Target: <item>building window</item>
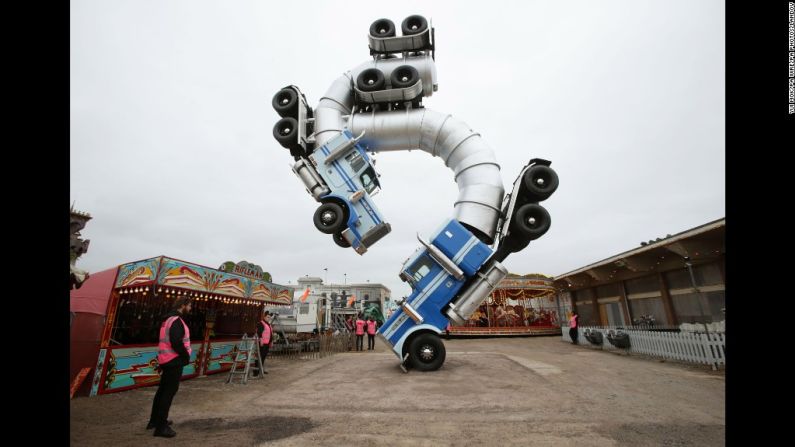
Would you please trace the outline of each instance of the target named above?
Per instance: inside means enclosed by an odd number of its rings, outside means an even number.
[[[688,271],[686,267],[671,271],[665,273],[665,277],[668,289],[679,289],[692,288],[692,284],[690,276]]]
[[[700,286],[717,285],[723,283],[719,267],[717,263],[708,263],[710,264],[705,264],[693,266],[693,272],[697,285]]]
[[[627,294],[635,294],[655,292],[660,293],[660,284],[657,275],[651,275],[647,276],[625,281]]]
[[[663,306],[662,299],[658,297],[653,298],[633,299],[628,301],[633,319],[637,320],[644,316],[652,316],[657,325],[665,325],[670,324],[668,320]]]
[[[709,323],[723,321],[725,317],[723,310],[725,307],[725,295],[724,291],[711,291],[713,292],[692,293],[677,295],[673,295],[672,300],[675,312],[680,322],[685,323]]]
[[[577,303],[584,301],[591,301],[595,298],[594,293],[594,289],[584,289],[573,292],[573,294]]]
[[[577,303],[576,309],[579,315],[578,322],[579,325],[588,326],[596,326],[600,324],[597,320],[597,317],[594,312],[592,303],[588,302],[587,304],[578,302]]]
[[[604,298],[611,297],[620,296],[619,283],[612,283],[614,284],[609,284],[596,287],[596,296],[599,298]]]
[[[603,310],[606,315],[609,326],[620,326],[624,325],[624,318],[623,307],[620,302],[614,302],[612,303],[605,303],[603,309]]]

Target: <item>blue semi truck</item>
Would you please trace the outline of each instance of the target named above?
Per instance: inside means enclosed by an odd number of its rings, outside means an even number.
[[[410,367],[423,371],[437,370],[445,361],[445,348],[439,336],[452,321],[462,325],[508,273],[502,263],[508,255],[524,249],[529,243],[545,234],[552,223],[549,214],[539,203],[548,198],[557,188],[559,179],[546,160],[532,159],[520,172],[510,193],[503,198],[493,240],[454,219],[450,219],[426,241],[418,236],[421,246],[401,267],[400,278],[411,286],[412,293],[399,302],[399,307],[378,330],[378,336],[391,347],[405,372]],[[282,118],[274,125],[273,136],[294,158],[293,172],[300,178],[309,194],[320,204],[314,215],[315,226],[322,232],[333,235],[334,242],[343,247],[351,247],[360,255],[392,230],[371,199],[380,187],[373,161],[359,142],[363,135],[355,137],[347,127],[323,144],[315,144],[313,112],[297,86],[286,86],[274,96],[272,105]],[[470,159],[475,167],[478,160]]]
[[[292,171],[303,183],[308,193],[320,204],[314,213],[313,220],[315,227],[323,233],[332,235],[334,242],[339,246],[345,248],[351,247],[360,255],[391,231],[391,226],[386,221],[371,198],[379,191],[380,185],[374,162],[359,142],[362,136],[355,137],[347,128],[323,144],[317,146],[311,133],[314,122],[312,110],[307,103],[304,94],[295,86],[291,85],[283,88],[274,96],[272,104],[281,117],[273,129],[274,137],[285,147],[289,149],[296,162],[292,167]]]
[[[405,372],[409,366],[422,371],[436,370],[444,363],[446,352],[440,335],[451,321],[462,325],[509,272],[501,263],[511,253],[520,251],[532,241],[545,234],[551,223],[550,215],[537,202],[547,199],[558,186],[557,176],[545,160],[533,159],[522,170],[515,182],[512,192],[505,197],[499,225],[496,248],[490,247],[455,219],[450,219],[426,241],[417,235],[421,246],[403,265],[399,277],[411,286],[411,294],[398,302],[398,308],[379,329],[378,336],[391,347]]]

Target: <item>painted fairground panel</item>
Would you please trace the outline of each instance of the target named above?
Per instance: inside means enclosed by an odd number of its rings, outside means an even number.
[[[161,285],[212,293],[233,297],[259,299],[269,301],[290,303],[292,301],[293,289],[261,280],[222,271],[164,257],[157,282]]]
[[[282,286],[274,285],[275,295],[273,298],[274,302],[279,304],[288,305],[292,303],[292,299],[294,294],[294,289]]]
[[[157,362],[156,358],[158,350],[157,346],[144,346],[132,347],[128,346],[116,348],[110,347],[107,354],[109,358],[106,364],[100,391],[101,394],[125,390],[138,387],[153,385],[159,383],[159,375],[156,370]],[[197,375],[199,358],[199,354],[203,343],[192,343],[190,363],[183,368],[182,378],[189,378]]]
[[[121,288],[144,284],[149,284],[155,281],[158,265],[161,258],[157,257],[141,261],[120,265],[115,288]]]
[[[205,374],[211,374],[229,370],[234,360],[233,359],[239,348],[239,344],[242,340],[223,340],[219,341],[212,341],[209,345],[209,357]]]
[[[558,329],[560,325],[560,312],[555,295],[556,290],[552,283],[552,278],[537,274],[531,274],[522,276],[511,274],[500,282],[498,286],[470,317],[468,321],[462,326],[453,326],[454,332],[493,332],[494,328],[507,333],[520,332],[535,332],[547,329]]]

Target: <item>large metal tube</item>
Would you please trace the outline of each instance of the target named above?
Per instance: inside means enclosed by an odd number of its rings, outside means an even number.
[[[440,158],[453,170],[459,189],[459,195],[454,205],[454,218],[466,225],[488,244],[493,243],[504,192],[502,180],[493,150],[466,124],[447,115],[425,109],[416,109],[400,111],[383,111],[351,114],[354,102],[353,86],[357,76],[364,70],[370,68],[379,68],[388,81],[393,70],[402,65],[411,65],[417,70],[422,80],[424,97],[430,97],[437,89],[436,67],[431,55],[400,57],[367,61],[335,80],[315,109],[315,137],[316,147],[322,145],[348,127],[355,135],[367,131],[362,142],[371,152],[420,149]]]
[[[342,116],[351,114],[351,109],[353,105],[353,98],[352,81],[349,71],[335,80],[326,93],[320,100],[314,114],[315,119],[314,128],[315,141],[318,148],[341,132],[345,121]]]
[[[372,152],[419,149],[439,157],[454,171],[459,190],[459,195],[454,206],[454,216],[459,222],[479,231],[488,244],[493,242],[504,193],[500,170],[492,149],[472,130],[466,124],[447,115],[426,109],[351,114],[346,125],[355,135],[365,131],[365,135],[361,142]]]

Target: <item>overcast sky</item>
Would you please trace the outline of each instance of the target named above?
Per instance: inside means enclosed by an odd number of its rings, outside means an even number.
[[[135,260],[164,255],[217,268],[222,262],[246,260],[262,266],[280,284],[294,284],[299,275],[322,276],[327,266],[329,282],[380,282],[391,288],[394,298],[410,293],[397,276],[401,263],[417,248],[416,231],[426,237],[451,215],[458,191],[451,172],[440,159],[421,151],[377,154],[383,189],[374,199],[393,231],[362,256],[339,247],[312,226],[312,215],[317,205],[288,167],[294,160],[271,136],[278,115],[270,108],[273,94],[288,83],[299,86],[314,106],[335,78],[369,58],[366,35],[371,21],[386,16],[398,25],[408,14],[424,14],[436,28],[439,91],[423,102],[429,109],[452,114],[478,132],[495,151],[507,190],[530,158],[547,158],[560,176],[560,188],[544,205],[553,217],[550,232],[520,253],[509,256],[505,264],[511,272],[558,275],[637,246],[642,241],[673,234],[725,216],[724,6],[722,1],[413,1],[389,2],[355,1],[71,1],[71,197],[77,208],[94,216],[82,233],[92,244],[77,265],[92,272]]]

